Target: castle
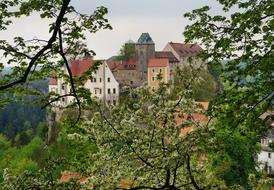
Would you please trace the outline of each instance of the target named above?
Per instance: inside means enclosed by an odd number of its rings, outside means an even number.
[[[163,82],[167,82],[173,78],[174,74],[174,68],[178,66],[183,66],[189,64],[188,58],[192,58],[192,64],[199,66],[204,63],[197,58],[197,54],[204,50],[197,44],[186,44],[169,42],[162,51],[155,51],[155,44],[151,37],[148,33],[143,33],[134,45],[135,49],[135,55],[128,60],[117,60],[114,58],[106,60],[101,60],[102,63],[96,72],[92,73],[88,80],[84,82],[83,86],[88,89],[93,97],[103,101],[108,105],[116,105],[118,100],[120,88],[123,86],[138,87],[147,83],[151,89],[157,89],[160,81],[156,80],[157,75],[161,74]],[[79,77],[85,73],[97,60],[95,60],[91,57],[84,57],[81,59],[70,61],[70,67],[73,77]],[[49,92],[57,94],[61,96],[71,92],[70,84],[66,83],[63,78],[58,78],[54,75],[49,81]],[[55,102],[55,106],[64,107],[68,105],[74,101],[74,97],[67,96],[60,99],[59,101]],[[64,72],[68,74],[68,73],[64,67]]]

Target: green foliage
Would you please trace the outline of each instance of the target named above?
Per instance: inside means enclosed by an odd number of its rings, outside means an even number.
[[[196,187],[208,189],[214,189],[215,185],[222,183],[222,181],[215,178],[207,167],[207,160],[201,158],[206,154],[208,147],[213,145],[206,140],[208,137],[208,129],[204,124],[198,120],[185,119],[185,115],[200,114],[204,114],[205,110],[191,98],[194,85],[192,76],[184,78],[184,74],[180,81],[184,81],[189,88],[179,91],[176,95],[176,99],[171,99],[169,93],[169,85],[161,84],[157,91],[152,92],[146,87],[133,90],[129,90],[127,101],[123,101],[117,106],[113,108],[103,108],[99,105],[93,112],[93,116],[91,120],[87,120],[82,124],[78,126],[83,130],[75,135],[75,140],[81,138],[94,139],[99,149],[97,153],[90,158],[95,164],[87,168],[87,171],[95,176],[95,186],[101,189],[113,189],[121,187],[121,181],[125,180],[129,182],[128,188],[136,188],[183,189],[192,189]],[[186,135],[181,134],[180,130],[191,126],[194,130]],[[182,123],[178,122],[176,115],[180,115]],[[199,174],[195,172],[200,170]]]
[[[46,82],[53,72],[59,77],[62,77],[76,89],[73,93],[74,97],[90,97],[86,90],[80,87],[81,80],[86,80],[85,78],[73,79],[69,72],[67,55],[73,58],[87,54],[94,55],[95,53],[87,47],[85,42],[87,33],[94,33],[101,29],[112,29],[105,17],[108,11],[106,7],[99,7],[91,14],[83,14],[78,12],[74,7],[70,5],[70,0],[45,1],[37,0],[24,1],[10,0],[5,0],[0,2],[0,30],[6,30],[11,25],[13,20],[19,19],[24,16],[28,16],[33,13],[38,12],[41,18],[49,18],[51,22],[49,26],[50,39],[25,39],[20,36],[15,36],[11,42],[6,40],[0,40],[0,49],[6,61],[5,63],[0,63],[0,104],[1,108],[7,105],[9,101],[21,101],[26,102],[25,97],[29,98],[31,104],[35,103],[39,103],[39,107],[44,107],[51,103],[52,98],[58,98],[58,96],[46,96],[46,99],[41,99],[47,90],[40,90],[34,85],[30,85],[34,81],[41,80]],[[19,189],[36,188],[52,189],[57,186],[61,189],[57,179],[60,177],[61,171],[65,170],[64,166],[57,167],[51,170],[46,167],[45,162],[49,157],[53,157],[57,160],[61,157],[65,157],[64,160],[70,160],[67,164],[66,168],[78,168],[74,161],[84,159],[86,154],[89,155],[96,149],[93,144],[87,145],[82,143],[72,142],[63,135],[61,135],[56,143],[48,147],[43,143],[46,137],[45,132],[45,126],[40,125],[36,130],[37,135],[34,130],[43,119],[39,118],[30,118],[34,113],[41,112],[44,118],[44,111],[37,111],[35,105],[30,114],[24,107],[16,106],[6,108],[1,115],[1,132],[5,132],[12,141],[12,143],[8,142],[3,138],[1,142],[6,145],[0,148],[4,158],[0,160],[0,171],[2,175],[4,167],[8,169],[4,176],[3,189],[10,189],[15,188]],[[14,64],[13,68],[8,72],[4,72],[6,64]],[[54,185],[50,186],[49,180],[54,180]],[[11,110],[16,113],[11,117],[5,117],[11,115]],[[10,144],[17,145],[17,147],[12,146],[5,148]],[[43,181],[42,184],[35,184],[34,181],[38,182]],[[65,66],[67,72],[62,71]],[[94,68],[99,66],[99,62]],[[91,99],[87,98],[87,102]],[[45,169],[42,171],[37,169]],[[7,95],[12,94],[12,97]],[[37,114],[36,117],[41,115]]]
[[[32,139],[32,130],[34,130],[39,123],[45,120],[45,110],[42,110],[40,106],[36,104],[36,100],[40,98],[39,96],[21,96],[20,99],[15,95],[5,94],[13,102],[6,105],[4,108],[0,109],[0,132],[3,133],[14,143],[16,135],[18,141],[20,135],[24,140],[24,144],[30,142],[24,137],[28,136]],[[28,85],[37,88],[43,92],[47,91],[47,81],[36,81]],[[17,141],[17,145],[19,146],[21,142]]]
[[[116,59],[119,60],[121,60],[128,61],[130,58],[135,57],[135,43],[131,41],[126,42],[123,46],[122,46]]]
[[[227,15],[210,15],[208,6],[193,11],[184,15],[192,21],[192,25],[186,27],[184,34],[188,41],[200,41],[205,47],[205,51],[200,56],[203,60],[208,60],[208,64],[213,68],[221,68],[220,80],[224,86],[222,91],[212,104],[211,108],[209,112],[213,122],[211,124],[214,130],[213,141],[216,145],[212,153],[212,169],[231,187],[237,184],[246,189],[251,189],[250,183],[248,183],[250,175],[259,176],[256,170],[256,163],[255,156],[258,151],[258,144],[261,138],[266,132],[267,128],[264,123],[259,117],[269,109],[272,109],[273,91],[273,72],[274,68],[273,41],[273,12],[274,10],[273,1],[269,0],[258,1],[250,0],[246,1],[234,0],[219,0],[219,1]]]
[[[0,173],[2,174],[3,170],[6,168],[10,168],[13,174],[18,175],[19,175],[25,171],[25,170],[32,171],[38,170],[38,165],[36,161],[34,161],[42,156],[43,143],[40,138],[37,137],[32,140],[29,144],[20,148],[16,148],[9,146],[7,146],[8,141],[6,141],[6,148],[5,146],[1,147],[0,153],[1,152],[2,157],[0,163]],[[41,150],[40,154],[36,154],[34,153]]]
[[[5,64],[1,63],[1,67],[7,64],[15,64],[10,73],[6,73],[1,77],[0,84],[0,89],[1,105],[5,105],[4,97],[7,92],[21,97],[24,95],[34,95],[38,96],[44,93],[26,84],[29,82],[39,80],[47,80],[51,73],[55,73],[59,77],[70,78],[69,82],[74,90],[75,89],[74,82],[72,78],[66,57],[75,58],[87,54],[94,55],[95,53],[87,47],[85,42],[87,33],[94,33],[101,29],[112,29],[105,16],[108,12],[107,8],[103,7],[97,7],[95,11],[91,14],[81,14],[70,4],[70,0],[47,1],[35,0],[25,1],[9,0],[1,1],[1,9],[0,26],[1,30],[7,30],[7,26],[12,25],[12,20],[19,19],[24,16],[28,16],[35,12],[39,12],[41,18],[48,18],[52,21],[49,25],[50,39],[25,39],[20,36],[14,36],[13,41],[0,40],[0,47],[6,60]],[[48,100],[39,103],[41,104],[48,104]],[[72,96],[77,97],[76,89]],[[64,72],[61,68],[66,68],[68,72]],[[57,63],[56,60],[63,60]]]
[[[62,183],[58,180],[60,179],[53,178],[54,174],[54,171],[63,164],[63,161],[59,159],[60,160],[51,160],[47,161],[46,167],[36,172],[26,171],[17,176],[12,175],[8,169],[5,169],[3,176],[4,180],[0,183],[1,185],[1,189],[5,190],[16,189],[54,189],[62,190],[73,189],[90,189],[90,188],[89,184],[84,183],[84,184],[79,182],[78,180],[70,180],[70,181],[66,183]]]
[[[175,92],[175,98],[177,93],[185,89],[187,85],[183,83],[188,79],[186,78],[194,78],[194,74],[196,79],[192,81],[193,85],[193,91],[191,96],[195,101],[202,102],[210,101],[213,97],[216,91],[216,84],[213,77],[208,71],[206,68],[198,68],[196,69],[189,66],[186,66],[182,68],[176,68],[174,80],[173,83],[174,87],[172,90],[174,94]]]
[[[63,168],[64,170],[73,171],[80,171],[84,173],[88,165],[92,165],[92,160],[89,159],[93,156],[92,155],[97,151],[96,145],[91,140],[87,139],[76,138],[72,138],[75,137],[76,128],[72,129],[70,127],[70,123],[68,122],[64,122],[62,126],[62,128],[58,135],[56,142],[57,143],[55,143],[48,147],[49,156],[56,159],[61,158],[65,159],[68,163],[67,168]]]
[[[86,172],[86,166],[91,166],[94,162],[90,159],[97,149],[93,142],[86,140],[80,140],[75,141],[74,138],[68,136],[70,130],[68,124],[64,123],[61,131],[58,136],[58,138],[55,143],[48,146],[45,143],[45,133],[46,133],[44,124],[40,124],[40,126],[36,128],[35,136],[25,145],[21,144],[20,147],[12,147],[10,142],[2,135],[0,135],[0,175],[3,176],[3,171],[7,168],[10,176],[19,176],[15,183],[20,182],[21,178],[25,179],[27,184],[31,180],[37,177],[37,180],[42,180],[39,178],[47,177],[43,174],[41,174],[42,171],[52,176],[52,179],[43,178],[44,182],[49,182],[46,180],[53,180],[57,183],[54,185],[58,185],[58,181],[63,171],[77,171],[83,174]],[[48,166],[49,162],[57,162],[58,159],[60,162],[58,166]],[[4,180],[0,177],[0,183]],[[71,185],[74,187],[74,181]]]

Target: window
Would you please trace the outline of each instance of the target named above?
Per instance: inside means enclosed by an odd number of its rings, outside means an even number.
[[[108,82],[110,82],[110,78],[108,76],[107,81]]]
[[[268,153],[268,158],[271,158],[271,153]]]
[[[62,90],[65,90],[65,86],[66,85],[62,84]]]
[[[162,69],[160,69],[160,74],[162,71]]]
[[[102,89],[99,89],[99,94],[102,94]]]
[[[152,77],[152,81],[156,80],[155,79],[155,77]]]
[[[153,74],[155,71],[153,68],[152,70]]]
[[[96,82],[96,78],[93,78],[93,81]]]
[[[102,82],[102,78],[100,76],[99,81]]]
[[[113,88],[113,94],[116,94],[116,90],[117,89]]]
[[[133,81],[130,81],[130,84],[133,84]]]
[[[107,90],[109,95],[111,93],[111,89],[107,88],[109,89]]]
[[[62,102],[65,102],[65,98],[62,98]]]
[[[116,103],[116,100],[113,100],[113,104],[115,107]]]
[[[95,94],[97,94],[97,90],[95,88]]]

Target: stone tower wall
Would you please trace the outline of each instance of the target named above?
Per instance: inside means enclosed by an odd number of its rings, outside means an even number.
[[[147,81],[147,71],[148,63],[149,59],[154,58],[155,58],[155,44],[136,44],[135,46],[136,52],[136,57],[137,63],[136,67],[138,76],[139,74],[140,83]]]

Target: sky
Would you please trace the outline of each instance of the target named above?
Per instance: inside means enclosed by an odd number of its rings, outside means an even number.
[[[88,47],[96,52],[96,58],[101,59],[106,59],[118,53],[122,44],[129,40],[137,41],[142,32],[148,32],[155,43],[156,50],[162,50],[168,42],[183,42],[184,39],[182,34],[186,25],[191,23],[183,17],[183,14],[197,8],[208,5],[212,8],[212,13],[218,14],[221,10],[216,0],[144,0],[72,0],[71,3],[79,12],[91,14],[97,6],[104,6],[108,8],[109,12],[107,16],[109,22],[113,28],[113,30],[102,30],[94,34],[87,34],[87,41]],[[22,18],[14,23],[14,25],[10,27],[8,31],[0,32],[0,39],[11,39],[15,36],[20,35],[28,39],[35,38],[43,38],[47,39],[49,37],[48,30],[48,22],[40,19],[36,14]]]

